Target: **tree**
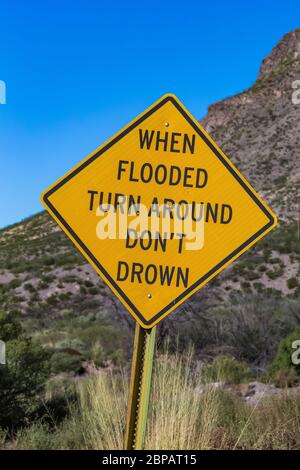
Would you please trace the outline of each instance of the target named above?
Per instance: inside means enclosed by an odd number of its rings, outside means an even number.
[[[46,379],[49,374],[49,365],[50,353],[39,344],[25,334],[19,321],[16,315],[9,313],[0,312],[0,339],[6,343],[6,365],[0,365],[0,427],[14,429],[26,422],[40,400],[40,396]]]

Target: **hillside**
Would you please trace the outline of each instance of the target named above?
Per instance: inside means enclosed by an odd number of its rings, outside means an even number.
[[[256,83],[245,92],[212,105],[201,123],[280,217],[280,226],[196,295],[160,326],[160,336],[180,334],[183,343],[192,338],[197,350],[209,355],[228,350],[258,365],[264,364],[274,353],[278,340],[295,327],[300,317],[298,300],[300,295],[300,216],[299,211],[300,189],[300,106],[292,103],[292,82],[300,78],[300,28],[286,35],[263,62]],[[0,310],[20,312],[25,326],[30,333],[42,338],[43,343],[57,349],[60,353],[78,355],[77,365],[85,360],[122,362],[130,349],[133,321],[120,303],[47,214],[44,212],[0,232]],[[255,343],[253,351],[248,356],[239,341],[239,335]],[[267,354],[263,353],[266,337],[274,330]]]
[[[260,194],[266,198],[272,207],[283,220],[290,218],[299,218],[300,182],[300,158],[299,154],[300,134],[300,105],[292,104],[293,82],[300,79],[300,28],[285,35],[269,55],[263,61],[256,82],[247,90],[231,98],[223,100],[209,107],[207,116],[200,122],[203,126],[223,149]]]

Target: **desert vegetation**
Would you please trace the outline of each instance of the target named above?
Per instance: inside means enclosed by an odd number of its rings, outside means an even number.
[[[191,351],[183,355],[164,351],[156,357],[151,403],[145,449],[294,449],[300,446],[300,396],[291,396],[287,390],[274,397],[262,396],[252,406],[238,396],[238,387],[234,393],[228,389],[203,384],[202,368],[197,362]],[[122,449],[126,412],[127,386],[128,381],[123,372],[103,371],[77,382],[74,386],[75,399],[71,401],[66,400],[67,414],[59,423],[51,414],[51,408],[45,406],[44,415],[29,426],[20,428],[8,442],[5,438],[5,431],[1,432],[3,447],[13,449]],[[233,377],[237,378],[235,363]],[[245,378],[243,369],[241,379]]]
[[[285,336],[297,321],[297,305],[285,303],[278,307],[278,317],[265,318],[265,326],[250,316],[251,309],[248,301],[248,315],[236,307],[235,314],[242,315],[236,319],[231,311],[231,321],[226,324],[226,311],[214,316],[214,331],[224,336],[207,339],[202,335],[203,352],[194,348],[195,338],[181,337],[175,330],[158,336],[150,411],[146,442],[146,449],[292,449],[300,446],[300,395],[299,391],[300,367],[291,363],[291,343],[299,334],[299,326]],[[123,444],[129,377],[129,364],[120,332],[91,317],[86,327],[82,319],[73,325],[74,337],[69,332],[65,343],[62,327],[56,335],[36,334],[31,338],[22,326],[18,315],[1,313],[0,326],[8,347],[7,365],[0,367],[0,398],[3,405],[0,412],[1,446],[5,449],[121,449]],[[278,333],[268,351],[264,341],[265,335],[270,328]],[[237,337],[234,332],[234,320],[240,327],[240,343],[236,343]],[[111,337],[116,347],[119,340],[119,354],[111,345]],[[227,337],[236,341],[225,347]],[[280,333],[283,337],[276,347]],[[259,393],[253,393],[259,385]]]

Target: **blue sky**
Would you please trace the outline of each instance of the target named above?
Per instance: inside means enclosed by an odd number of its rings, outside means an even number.
[[[197,119],[204,116],[209,104],[243,90],[254,82],[262,59],[286,32],[300,26],[300,2],[291,0],[279,1],[269,0],[185,1],[121,1],[65,0],[23,1],[0,1],[0,79],[7,83],[7,105],[0,105],[0,228],[42,210],[38,197],[43,190],[162,95],[168,92],[175,93]]]

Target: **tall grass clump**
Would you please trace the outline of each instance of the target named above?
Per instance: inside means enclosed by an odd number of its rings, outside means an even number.
[[[122,373],[114,375],[110,372],[103,372],[80,384],[78,388],[80,405],[79,414],[80,425],[82,429],[84,447],[88,449],[97,449],[102,450],[123,448],[125,423],[127,402],[127,383]]]
[[[202,368],[191,352],[183,354],[166,352],[156,357],[154,370],[152,391],[145,445],[145,449],[163,450],[248,449],[300,449],[300,394],[295,390],[282,390],[275,396],[267,396],[259,397],[249,403],[238,397],[241,384],[229,385],[227,378],[224,385],[207,383],[207,376],[203,381]],[[102,371],[92,376],[78,380],[77,385],[77,401],[70,404],[70,410],[67,418],[58,424],[48,419],[36,422],[31,426],[18,432],[13,443],[9,443],[10,447],[21,449],[123,449],[123,442],[127,409],[128,381],[127,375],[113,371]]]
[[[80,380],[76,385],[77,403],[70,403],[68,417],[61,423],[51,422],[51,413],[45,407],[45,416],[30,426],[19,431],[14,440],[13,447],[20,449],[34,449],[38,450],[49,449],[56,449],[60,450],[69,449],[93,449],[98,450],[123,449],[123,437],[125,425],[127,390],[126,382],[121,374],[115,374],[104,371],[88,378]]]
[[[215,390],[211,389],[203,394],[198,389],[201,383],[201,370],[193,362],[193,357],[191,351],[186,355],[172,354],[166,352],[159,357],[155,365],[155,369],[146,443],[146,449],[205,449],[209,448],[217,419],[218,409]]]

